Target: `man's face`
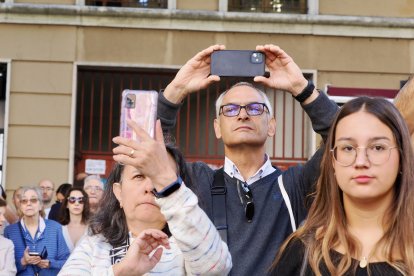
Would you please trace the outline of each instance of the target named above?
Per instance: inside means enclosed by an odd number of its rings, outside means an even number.
[[[221,138],[226,148],[245,146],[261,147],[265,144],[267,137],[273,136],[275,133],[275,120],[272,114],[269,114],[266,108],[262,114],[254,116],[248,115],[245,108],[242,108],[237,116],[231,117],[227,117],[222,114],[220,114],[218,119],[215,119],[214,124],[216,136],[219,140]],[[254,88],[247,86],[237,86],[228,91],[224,97],[221,105],[234,104],[243,106],[252,103],[264,103],[264,99]]]
[[[54,184],[49,180],[42,180],[39,184],[39,186],[42,192],[42,200],[44,204],[49,204],[51,201],[53,196],[54,190]]]

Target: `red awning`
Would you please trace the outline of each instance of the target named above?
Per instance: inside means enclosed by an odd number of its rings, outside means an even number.
[[[352,88],[340,87],[328,86],[327,90],[327,94],[330,96],[354,97],[361,96],[369,96],[390,98],[394,99],[397,94],[399,90],[391,89],[383,89],[361,88]]]

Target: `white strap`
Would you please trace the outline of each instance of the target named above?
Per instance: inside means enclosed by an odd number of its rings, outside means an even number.
[[[288,210],[290,218],[291,224],[293,231],[296,231],[296,223],[294,217],[293,212],[290,201],[289,197],[284,187],[283,182],[283,175],[281,174],[278,178],[278,183],[284,200]]]

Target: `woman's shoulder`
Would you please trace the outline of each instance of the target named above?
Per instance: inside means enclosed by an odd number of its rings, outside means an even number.
[[[14,244],[13,243],[10,239],[6,238],[1,235],[0,236],[0,247],[3,248],[9,248],[14,247]]]
[[[46,226],[47,227],[51,227],[59,229],[61,229],[62,225],[59,223],[53,220],[48,219],[44,219]]]

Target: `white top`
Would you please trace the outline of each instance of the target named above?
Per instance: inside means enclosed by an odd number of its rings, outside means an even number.
[[[16,275],[17,271],[15,264],[14,247],[14,245],[12,241],[0,235],[0,276],[12,276]]]
[[[228,275],[232,266],[231,256],[226,245],[221,239],[219,234],[211,221],[198,205],[198,200],[195,194],[183,184],[177,191],[164,198],[156,199],[156,203],[161,207],[161,212],[165,217],[172,235],[169,239],[171,248],[167,249],[164,248],[162,256],[158,264],[147,275],[179,276],[180,275]],[[86,236],[75,249],[58,275],[94,275],[101,276],[114,275],[111,263],[110,252],[112,246],[106,242],[102,235],[96,235],[92,236]]]
[[[67,225],[62,225],[62,233],[65,241],[70,252],[72,253],[75,247],[79,244],[82,239],[82,238],[86,236],[88,231],[87,228],[87,226],[83,235],[78,241],[76,244],[74,244],[70,237]]]

